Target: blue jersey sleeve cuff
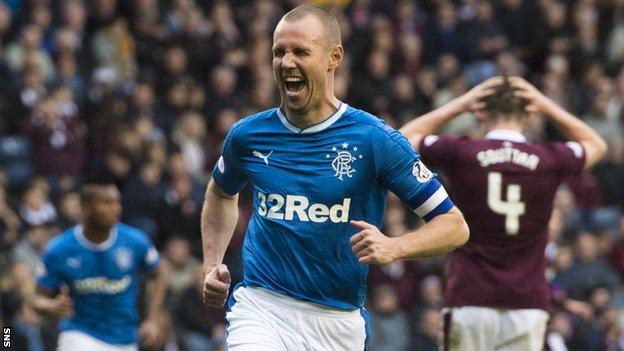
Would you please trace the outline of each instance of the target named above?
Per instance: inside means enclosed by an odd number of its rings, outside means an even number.
[[[42,287],[47,290],[56,291],[60,289],[60,285],[53,282],[47,281],[44,279],[38,279],[36,283],[38,287],[39,286]]]
[[[425,221],[428,222],[435,217],[446,213],[450,211],[454,206],[454,205],[450,198],[447,197],[446,199],[426,215],[421,218]]]
[[[232,196],[237,194],[241,191],[245,184],[234,186],[230,185],[231,182],[228,182],[225,178],[226,176],[222,174],[218,171],[213,171],[213,179],[220,189],[227,194]]]

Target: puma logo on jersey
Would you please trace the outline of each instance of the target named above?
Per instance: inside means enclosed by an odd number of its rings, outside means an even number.
[[[258,151],[255,151],[255,149],[252,153],[253,156],[260,158],[264,161],[267,166],[268,164],[268,159],[270,155],[271,155],[273,151],[270,151],[266,156],[262,154]]]
[[[295,195],[288,195],[284,196],[279,194],[265,194],[259,191],[258,195],[260,202],[257,210],[260,215],[269,218],[283,220],[294,220],[295,216],[301,221],[306,222],[311,221],[317,223],[322,223],[329,220],[335,223],[348,222],[349,218],[350,198],[344,198],[342,204],[335,204],[331,206],[319,203],[310,203],[309,199],[305,196]]]

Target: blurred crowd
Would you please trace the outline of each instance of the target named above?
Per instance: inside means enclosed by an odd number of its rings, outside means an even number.
[[[78,187],[87,176],[107,177],[115,182],[123,194],[123,222],[146,230],[158,247],[169,272],[167,311],[162,317],[164,350],[222,350],[225,311],[208,309],[201,303],[201,253],[199,222],[204,189],[228,127],[242,116],[280,104],[271,66],[272,31],[282,14],[303,1],[291,0],[90,0],[0,0],[0,322],[12,326],[16,349],[36,351],[54,349],[57,322],[36,314],[28,302],[35,289],[34,276],[47,240],[81,221]],[[315,0],[316,4],[330,7],[340,22],[347,57],[335,80],[337,96],[350,105],[374,113],[396,127],[459,96],[481,80],[496,74],[526,76],[550,97],[594,127],[609,142],[609,156],[590,173],[568,181],[558,192],[550,226],[550,242],[546,251],[554,307],[547,338],[553,350],[624,350],[624,70],[624,0]],[[436,351],[440,322],[446,261],[445,257],[370,268],[368,307],[374,323],[370,351]],[[225,257],[234,281],[242,279],[240,248],[251,207],[249,186],[242,194],[240,223]],[[391,196],[383,230],[387,235],[400,235],[420,223]],[[562,140],[562,135],[537,115],[528,120],[532,140]],[[443,132],[480,135],[478,120],[468,113],[450,122]]]

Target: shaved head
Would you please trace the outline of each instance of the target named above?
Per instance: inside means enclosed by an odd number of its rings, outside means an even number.
[[[342,45],[341,38],[341,34],[337,19],[331,11],[322,7],[305,4],[297,7],[290,11],[282,17],[282,21],[290,22],[299,20],[309,16],[315,16],[320,22],[325,31],[328,46],[330,47],[338,45]]]

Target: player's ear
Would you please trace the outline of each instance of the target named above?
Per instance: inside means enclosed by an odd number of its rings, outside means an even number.
[[[483,109],[479,109],[474,111],[474,114],[479,122],[479,123],[484,124],[487,122],[487,112]]]
[[[328,69],[335,69],[343,62],[344,56],[344,48],[340,45],[336,45],[330,50],[329,65]]]

